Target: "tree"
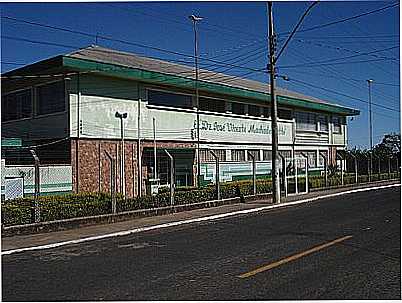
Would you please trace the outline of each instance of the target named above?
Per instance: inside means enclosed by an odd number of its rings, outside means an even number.
[[[379,155],[377,156],[394,157],[400,157],[401,147],[401,138],[400,134],[392,133],[391,134],[387,134],[383,136],[382,142],[376,145],[373,149],[374,154]]]

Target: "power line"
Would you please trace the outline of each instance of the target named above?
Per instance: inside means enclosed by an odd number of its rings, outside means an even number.
[[[362,87],[356,85],[352,83],[350,83],[350,81],[357,82],[362,82],[366,83],[367,79],[359,80],[348,78],[346,78],[334,68],[329,66],[318,66],[318,68],[326,72],[325,75],[320,75],[320,76],[337,78],[336,79],[341,81],[347,85],[352,86],[362,91]],[[310,58],[307,55],[301,56],[297,53],[295,51],[294,55],[304,61],[306,61],[306,58]],[[308,72],[303,71],[303,74],[308,74]],[[311,60],[307,62],[313,62]],[[337,75],[336,77],[332,75]],[[294,71],[295,72],[297,73],[298,72]]]
[[[297,31],[297,33],[305,32],[314,30],[319,29],[341,23],[356,19],[365,16],[386,10],[388,9],[399,5],[399,2],[395,3],[387,6],[360,14],[349,17],[342,19],[323,24],[315,26],[305,29]],[[279,35],[287,34],[290,32],[283,32],[285,33],[280,33]]]
[[[342,36],[327,36],[323,37],[303,36],[303,39],[307,39],[314,40],[312,39],[320,40],[324,40],[343,39],[364,39],[383,38],[392,38],[396,37],[399,38],[399,35],[375,35],[359,36],[349,35],[351,36],[346,36],[340,35]]]
[[[305,85],[319,89],[333,93],[339,95],[364,103],[368,103],[368,101],[345,94],[332,90],[318,86],[308,83],[305,82],[300,80],[296,80],[292,78],[288,80],[293,81],[301,83]],[[392,111],[399,112],[399,110],[394,110],[396,109],[392,108],[379,104],[375,103],[371,103],[374,105],[378,107]]]
[[[354,55],[338,58],[334,58],[326,60],[320,61],[316,61],[309,63],[294,65],[282,66],[282,68],[297,67],[303,67],[307,65],[316,64],[326,63],[336,61],[348,59],[353,58],[360,56],[365,56],[380,52],[381,52],[392,49],[399,48],[399,44],[398,46],[395,46],[384,49],[378,50],[373,51],[364,53],[360,53],[356,55]],[[380,57],[381,59],[398,60],[394,58]]]
[[[373,54],[370,53],[372,52],[367,53],[363,53],[359,51],[353,50],[348,49],[340,46],[335,46],[321,43],[311,42],[301,39],[295,39],[295,41],[303,43],[308,43],[308,44],[320,47],[328,48],[329,49],[333,49],[339,51],[343,50],[344,51],[353,53],[358,54],[362,54],[367,55],[378,58],[386,58]],[[399,47],[399,44],[398,46],[390,48],[390,49],[394,49]],[[398,60],[399,59],[393,58],[392,59],[394,60]],[[387,49],[385,49],[381,51],[385,51]],[[373,51],[375,52],[379,51],[377,50]]]
[[[339,65],[350,64],[362,63],[377,62],[381,61],[394,60],[392,59],[371,59],[369,60],[352,61],[344,62],[339,62],[323,64],[317,64],[307,65],[303,65],[303,67],[310,68],[310,67],[325,66]],[[301,66],[280,66],[277,68],[296,68]]]

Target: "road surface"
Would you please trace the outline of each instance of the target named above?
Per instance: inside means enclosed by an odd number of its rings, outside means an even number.
[[[288,300],[401,299],[401,234],[401,214],[400,186],[385,189],[349,194],[289,208],[240,216],[88,242],[44,250],[23,252],[2,256],[2,295],[4,301],[143,300]]]

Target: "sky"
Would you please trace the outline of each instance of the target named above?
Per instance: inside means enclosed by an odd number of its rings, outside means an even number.
[[[3,72],[50,57],[71,52],[78,48],[94,44],[162,59],[179,61],[192,66],[194,49],[193,25],[187,16],[194,14],[205,18],[198,24],[199,39],[200,67],[265,82],[269,79],[265,72],[254,72],[248,68],[261,69],[268,65],[266,38],[268,34],[266,2],[167,2],[16,3],[1,3],[1,71]],[[288,76],[289,82],[278,77],[278,86],[334,103],[361,110],[361,115],[348,120],[348,147],[366,148],[369,144],[368,117],[368,88],[367,79],[372,79],[373,143],[378,144],[384,135],[393,132],[400,133],[400,32],[400,5],[341,22],[337,21],[376,10],[397,3],[392,1],[322,1],[312,8],[280,57],[277,64],[279,75]],[[289,33],[312,2],[286,2],[273,3],[274,27],[278,37],[278,51],[282,47]],[[21,22],[21,20],[76,31],[74,33],[47,28]],[[213,63],[207,59],[232,64],[231,68]],[[112,38],[121,42],[107,40],[102,37]],[[176,56],[170,52],[181,53]]]

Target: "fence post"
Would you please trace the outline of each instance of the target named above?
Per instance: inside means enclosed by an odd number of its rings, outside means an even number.
[[[357,157],[354,155],[351,156],[354,158],[355,176],[355,182],[357,185],[358,181],[358,166]]]
[[[367,170],[368,174],[369,182],[371,182],[371,176],[372,170],[370,168],[372,164],[371,165],[370,157],[367,157],[367,162],[368,160],[367,165],[368,163]]]
[[[308,164],[309,166],[308,161],[308,156],[302,152],[300,152],[301,155],[305,157],[306,161],[306,181],[305,179],[306,186],[305,188],[307,193],[309,192],[308,183]]]
[[[328,187],[328,168],[326,155],[325,157],[324,154],[321,154],[321,151],[320,153],[324,160],[324,164],[325,176],[325,187]]]
[[[110,161],[110,184],[112,208],[112,213],[115,214],[117,213],[116,200],[116,174],[115,167],[116,169],[115,160],[105,149],[105,152],[107,156]]]
[[[388,154],[388,179],[391,179],[391,158]]]
[[[256,195],[256,169],[255,156],[253,155],[248,151],[247,152],[249,157],[251,157],[252,161],[252,168],[253,180],[252,178],[253,182],[253,195]]]
[[[284,185],[285,197],[287,197],[287,192],[286,175],[286,162],[284,157],[279,153],[278,152],[278,156],[281,158],[282,162],[282,182]]]
[[[216,172],[215,176],[216,180],[215,179],[216,186],[217,200],[220,200],[220,189],[219,172],[220,174],[219,167],[219,157],[211,150],[209,150],[211,154],[212,154],[215,159],[216,165]]]
[[[34,219],[35,223],[41,222],[40,221],[40,211],[38,197],[39,199],[40,189],[40,162],[39,158],[36,153],[35,150],[31,149],[30,151],[34,159],[35,163],[34,169],[35,181],[34,203]]]
[[[164,150],[166,154],[167,154],[170,159],[170,202],[172,210],[173,210],[174,202],[174,159],[172,155],[165,149]]]

